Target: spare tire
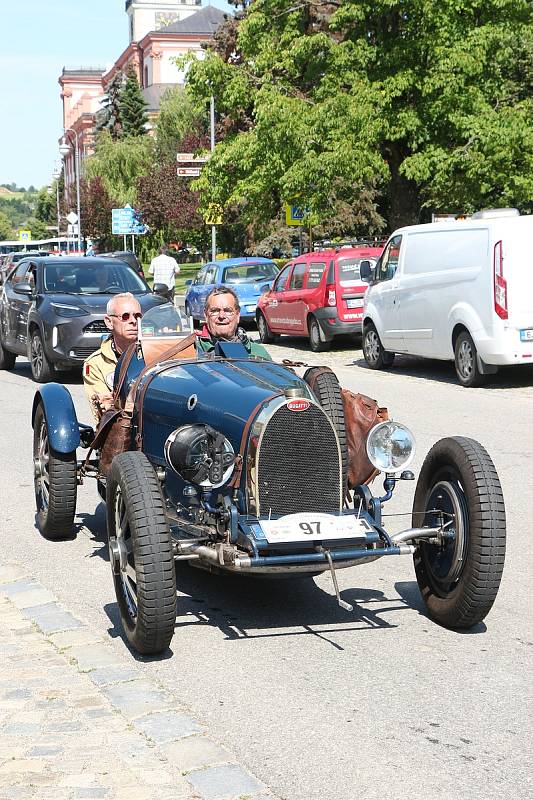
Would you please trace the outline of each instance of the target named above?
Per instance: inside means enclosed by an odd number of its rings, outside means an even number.
[[[303,379],[308,383],[320,405],[333,423],[339,442],[341,454],[343,481],[343,497],[347,491],[348,451],[343,403],[340,384],[334,372],[329,367],[310,367],[304,374]]]

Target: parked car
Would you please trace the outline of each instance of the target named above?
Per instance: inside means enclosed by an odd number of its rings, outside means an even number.
[[[13,270],[15,265],[21,260],[27,257],[44,257],[54,255],[50,252],[46,251],[39,251],[28,251],[24,252],[20,251],[7,254],[6,256],[0,264],[0,284],[3,284],[7,277]]]
[[[374,266],[383,248],[367,247],[348,247],[314,252],[297,256],[286,265],[277,278],[271,290],[262,295],[256,311],[256,320],[261,340],[265,343],[273,342],[282,334],[308,337],[313,352],[328,350],[334,337],[343,334],[360,335],[364,293],[368,284],[360,277],[360,264],[365,261]]]
[[[259,257],[240,257],[210,262],[203,266],[196,276],[195,280],[187,282],[188,287],[185,300],[188,313],[196,320],[202,320],[204,316],[204,305],[208,294],[217,285],[224,285],[229,286],[237,293],[241,309],[240,315],[242,320],[254,320],[258,300],[262,292],[271,286],[279,270],[276,264],[270,259]]]
[[[135,253],[131,251],[115,251],[106,253],[98,254],[102,257],[119,259],[130,266],[144,279],[144,271]]]
[[[56,370],[81,366],[83,360],[100,346],[102,335],[108,333],[103,319],[108,301],[114,294],[127,291],[132,292],[140,302],[143,311],[165,302],[163,298],[151,292],[147,284],[126,265],[117,259],[73,257],[55,258],[30,257],[21,260],[5,282],[0,298],[0,369],[13,369],[17,355],[29,356],[33,379],[40,383],[52,380]]]
[[[340,597],[335,571],[385,557],[412,556],[417,580],[430,618],[451,629],[467,629],[480,622],[488,613],[496,597],[503,569],[505,546],[505,513],[501,488],[494,465],[484,448],[472,439],[452,437],[437,441],[424,461],[415,492],[412,526],[396,533],[386,531],[381,509],[399,481],[415,479],[408,467],[414,455],[414,439],[407,427],[386,418],[372,427],[372,414],[364,433],[343,413],[343,395],[334,373],[326,368],[310,368],[299,378],[293,369],[249,355],[239,342],[218,342],[213,357],[197,353],[184,316],[169,307],[177,319],[152,319],[149,311],[140,325],[138,341],[123,358],[116,391],[132,420],[126,441],[104,472],[101,457],[106,445],[104,426],[94,455],[77,461],[77,447],[88,447],[95,433],[78,419],[67,387],[53,383],[40,387],[35,396],[32,413],[34,440],[33,466],[38,527],[48,539],[70,538],[76,508],[78,486],[92,476],[107,507],[107,525],[111,571],[124,634],[138,652],[149,654],[165,651],[174,635],[177,597],[175,561],[189,560],[191,566],[228,574],[291,578],[329,571],[338,604],[349,613],[354,608]],[[377,469],[385,472],[384,496],[374,496],[367,484]],[[347,449],[347,433],[359,465],[366,442],[367,465],[349,481],[354,462]],[[368,412],[373,401],[364,400]]]
[[[480,386],[489,374],[494,374],[500,365],[533,364],[533,271],[530,265],[531,242],[533,238],[533,216],[521,216],[513,209],[495,209],[474,214],[470,219],[404,227],[394,232],[384,250],[365,298],[363,329],[363,353],[369,367],[379,369],[391,366],[396,352],[431,358],[454,361],[458,381],[465,387]]]

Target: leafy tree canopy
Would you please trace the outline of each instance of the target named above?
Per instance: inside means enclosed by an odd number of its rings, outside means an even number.
[[[104,131],[98,136],[94,155],[85,161],[86,178],[90,180],[96,177],[101,177],[104,186],[108,194],[116,201],[117,205],[124,205],[128,203],[135,207],[137,188],[137,183],[140,177],[148,174],[152,168],[154,145],[152,138],[148,136],[142,136],[131,138],[125,138],[113,141],[110,134]]]
[[[133,69],[131,67],[126,74],[126,80],[120,91],[119,98],[119,112],[121,128],[121,136],[125,138],[131,138],[145,136],[147,131],[148,118],[146,112],[146,102],[142,94],[137,77]]]
[[[11,241],[16,238],[15,233],[10,220],[4,212],[0,211],[0,240],[6,240]]]
[[[158,117],[156,122],[155,131],[157,157],[158,161],[167,161],[176,162],[176,155],[179,145],[185,137],[192,134],[201,135],[206,132],[207,120],[207,114],[203,103],[194,102],[191,96],[179,85],[166,91],[162,98]]]

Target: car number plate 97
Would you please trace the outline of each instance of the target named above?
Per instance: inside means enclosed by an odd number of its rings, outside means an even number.
[[[521,341],[533,341],[533,328],[529,328],[531,329],[524,329],[520,330],[520,337]]]
[[[358,518],[352,515],[338,516],[322,513],[299,513],[287,515],[275,520],[262,520],[260,524],[265,537],[270,544],[294,542],[303,542],[311,540],[320,540],[365,539],[367,533],[371,532],[372,528],[366,520]]]

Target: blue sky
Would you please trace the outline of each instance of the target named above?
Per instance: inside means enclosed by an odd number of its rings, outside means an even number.
[[[63,67],[106,67],[112,64],[128,44],[128,21],[123,0],[22,0],[21,4],[12,0],[0,0],[0,184],[13,182],[26,187],[31,184],[37,187],[50,183],[54,166],[59,163],[58,140],[62,132],[62,106],[58,81]],[[226,10],[224,0],[218,0],[214,5]]]

